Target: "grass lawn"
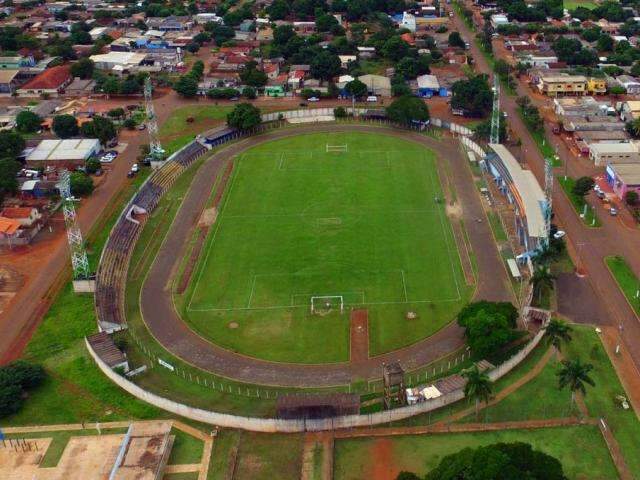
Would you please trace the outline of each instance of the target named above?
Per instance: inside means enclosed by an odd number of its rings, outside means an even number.
[[[640,478],[640,434],[640,421],[632,409],[624,410],[615,403],[615,395],[624,394],[624,390],[598,336],[592,328],[574,325],[573,340],[565,349],[565,355],[570,358],[579,358],[586,362],[593,364],[594,368],[590,375],[596,385],[595,389],[588,387],[585,401],[591,416],[596,417],[604,417],[619,443],[626,461],[635,478]]]
[[[572,10],[581,7],[588,9],[593,9],[597,7],[597,3],[592,1],[586,0],[587,1],[579,0],[563,0],[563,7],[568,10]]]
[[[181,107],[173,111],[163,124],[159,127],[159,137],[167,156],[175,152],[193,140],[197,134],[221,124],[225,121],[227,113],[231,111],[232,107],[228,106],[220,106],[213,104],[196,105]],[[191,118],[194,120],[187,123],[187,118]]]
[[[301,471],[303,440],[301,435],[273,434],[264,434],[248,432],[242,432],[239,447],[235,474],[234,478],[240,479],[263,480],[299,480]]]
[[[608,480],[617,478],[617,474],[606,446],[597,427],[591,426],[574,427],[533,430],[513,430],[493,432],[425,435],[421,436],[399,436],[370,439],[359,439],[337,440],[335,444],[335,453],[334,476],[335,480],[353,480],[365,478],[374,478],[373,472],[379,473],[376,478],[393,478],[402,470],[411,471],[421,476],[436,467],[443,457],[456,452],[466,447],[475,447],[500,442],[511,442],[520,441],[529,443],[535,448],[553,456],[561,461],[566,475],[571,479],[594,479]]]
[[[605,258],[606,264],[629,303],[637,314],[640,315],[640,302],[637,296],[637,292],[640,287],[640,282],[624,258],[620,256],[610,256]]]
[[[21,410],[16,414],[3,419],[3,425],[18,425],[64,423],[74,423],[82,421],[108,421],[132,418],[146,418],[167,417],[166,413],[133,398],[123,392],[102,374],[89,356],[84,345],[84,336],[96,331],[96,321],[92,295],[75,295],[69,282],[58,295],[27,347],[22,358],[43,365],[49,375],[43,386],[32,392]],[[119,215],[122,203],[134,193],[146,176],[146,169],[142,174],[135,178],[113,202],[105,208],[105,217],[98,222],[98,227],[87,236],[91,250],[89,254],[90,265],[95,266],[110,230]]]
[[[184,431],[174,428],[173,428],[171,432],[175,437],[171,453],[168,460],[168,465],[183,464],[191,464],[200,463],[204,446],[203,441],[190,435]]]
[[[640,422],[632,410],[623,410],[615,402],[615,395],[624,394],[624,390],[595,331],[589,327],[573,325],[572,342],[562,348],[565,358],[579,358],[584,362],[592,363],[594,367],[590,375],[595,382],[595,388],[587,387],[586,403],[591,417],[604,417],[608,423],[620,445],[624,456],[632,472],[640,472],[640,453],[637,448],[640,438]],[[559,366],[554,356],[538,376],[497,404],[482,411],[479,420],[490,422],[554,418],[569,416],[572,412],[570,408],[570,391],[558,389],[556,372]],[[462,421],[476,421],[475,414]]]
[[[209,471],[207,480],[223,480],[228,478],[227,473],[229,469],[233,453],[238,447],[242,432],[238,430],[223,430],[219,431],[214,441]]]
[[[574,194],[572,190],[575,184],[575,179],[569,177],[559,176],[556,177],[564,192],[570,201],[574,209],[579,216],[584,213],[585,205],[587,205],[586,210],[587,208],[586,215],[581,219],[586,226],[593,227],[598,227],[602,225],[598,218],[593,207],[589,205],[585,198]]]
[[[444,205],[432,199],[443,196],[433,152],[418,145],[381,134],[351,133],[301,135],[270,142],[246,152],[237,162],[216,222],[210,233],[181,311],[194,330],[228,349],[269,360],[314,363],[348,360],[349,307],[365,306],[369,312],[371,351],[374,355],[400,348],[434,333],[448,323],[467,300],[471,291],[464,283],[459,258]],[[322,316],[310,314],[311,296],[341,296],[347,307],[342,315],[335,304]],[[419,313],[411,328],[397,328],[409,309]],[[326,153],[326,145],[347,145],[348,152]],[[238,328],[228,328],[234,321]]]

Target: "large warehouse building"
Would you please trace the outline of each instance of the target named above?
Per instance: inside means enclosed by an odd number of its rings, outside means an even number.
[[[48,139],[42,141],[34,148],[26,152],[25,160],[28,165],[34,166],[53,165],[58,167],[83,165],[88,158],[99,153],[101,147],[98,139],[70,139],[58,140]]]

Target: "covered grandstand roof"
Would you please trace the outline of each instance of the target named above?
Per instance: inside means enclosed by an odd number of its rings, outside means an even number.
[[[524,170],[506,147],[501,144],[489,144],[490,148],[496,153],[504,165],[519,195],[521,202],[527,221],[527,225],[530,236],[543,238],[546,235],[544,211],[546,203],[546,199],[545,194],[532,172],[528,170]]]

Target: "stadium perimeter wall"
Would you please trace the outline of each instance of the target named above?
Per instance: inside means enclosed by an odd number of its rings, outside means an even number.
[[[464,398],[463,390],[458,390],[424,402],[391,410],[362,415],[341,416],[325,419],[310,419],[290,420],[270,418],[247,417],[210,411],[185,405],[149,392],[112,370],[97,354],[85,339],[85,343],[90,354],[100,369],[108,378],[130,394],[139,399],[170,412],[197,421],[218,426],[262,432],[276,432],[287,433],[330,430],[357,427],[369,427],[404,419],[441,408]],[[522,362],[539,343],[544,335],[542,328],[519,352],[488,373],[491,380],[496,381],[505,375]],[[482,147],[467,137],[473,132],[465,127],[455,124],[443,122],[438,119],[432,119],[432,124],[458,134],[462,145],[483,157],[485,153]],[[316,109],[314,110],[300,110],[280,113],[267,114],[268,120],[263,117],[263,121],[274,121],[283,118],[295,118],[326,115],[323,111],[332,109]],[[133,198],[125,208],[122,215],[132,206]],[[164,165],[168,163],[180,152],[176,152]],[[531,291],[527,297],[531,299]]]
[[[85,340],[88,351],[102,372],[111,380],[123,389],[137,398],[157,407],[192,420],[223,427],[270,433],[290,433],[332,430],[359,427],[370,427],[404,419],[441,408],[464,398],[463,390],[458,390],[434,399],[412,405],[390,410],[363,415],[352,415],[321,419],[310,419],[290,420],[270,418],[247,417],[210,411],[185,405],[168,399],[147,391],[112,370],[93,350],[89,343]],[[541,340],[545,332],[541,329],[525,347],[508,360],[488,373],[491,380],[496,381],[508,373],[525,359]]]

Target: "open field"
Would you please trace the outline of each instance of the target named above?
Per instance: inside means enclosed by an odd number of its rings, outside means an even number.
[[[236,162],[230,184],[187,294],[182,314],[197,332],[223,346],[245,354],[271,360],[316,363],[348,360],[348,307],[363,306],[369,309],[371,354],[377,354],[397,349],[430,335],[446,324],[467,300],[470,293],[463,280],[459,258],[443,204],[433,199],[443,197],[433,153],[419,146],[387,136],[358,133],[338,133],[297,136],[267,143],[248,151]],[[312,296],[341,296],[347,307],[342,315],[335,306],[323,316],[309,314]],[[411,329],[404,328],[406,311],[418,312]],[[346,152],[326,152],[326,145],[346,146]]]
[[[640,300],[637,295],[637,293],[640,288],[640,282],[623,257],[617,256],[605,257],[606,264],[621,290],[624,294],[629,303],[637,314],[640,315]]]
[[[593,9],[597,7],[597,3],[593,1],[585,0],[586,1],[580,0],[563,0],[563,7],[568,10],[572,10],[581,7],[588,9]]]
[[[159,138],[167,155],[170,155],[184,146],[194,139],[197,134],[222,124],[227,114],[231,111],[231,107],[210,104],[208,105],[198,105],[182,107],[174,110],[162,125],[159,130]],[[189,117],[192,121],[186,122]]]
[[[606,446],[596,426],[578,426],[531,430],[510,430],[494,432],[441,434],[414,436],[401,436],[340,440],[335,442],[335,459],[334,476],[335,480],[353,480],[365,478],[379,479],[394,478],[400,471],[405,470],[423,475],[434,468],[444,456],[454,453],[466,447],[474,447],[499,442],[509,442],[522,441],[530,444],[535,448],[554,456],[562,462],[566,475],[571,479],[610,480],[618,477]]]

